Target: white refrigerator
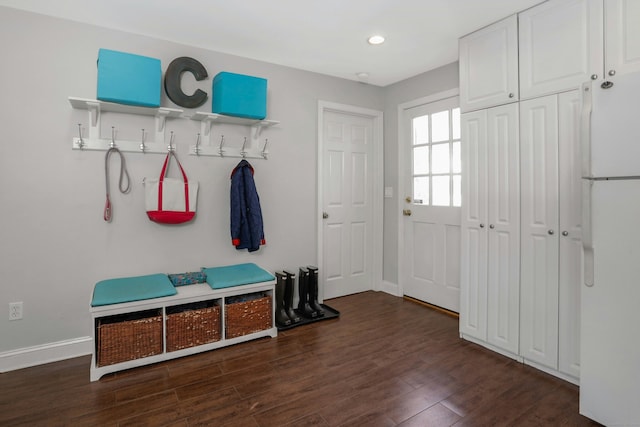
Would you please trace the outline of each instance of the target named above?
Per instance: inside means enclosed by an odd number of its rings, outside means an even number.
[[[617,77],[612,86],[594,81],[582,85],[583,113],[581,138],[583,155],[583,207],[584,283],[581,294],[580,413],[607,426],[640,426],[640,72]]]

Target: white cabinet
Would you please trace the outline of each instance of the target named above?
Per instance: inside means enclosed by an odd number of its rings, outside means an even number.
[[[520,100],[578,88],[585,81],[591,78],[596,79],[602,77],[603,63],[603,0],[553,0],[538,5],[519,14],[519,50]]]
[[[579,139],[580,98],[578,90],[520,102],[521,186],[522,214],[521,219],[521,282],[520,353],[526,361],[579,378],[579,294],[582,267],[581,222],[581,193]]]
[[[519,287],[519,234],[520,224],[518,117],[518,104],[509,104],[462,115],[462,148],[464,175],[463,174],[461,289],[460,334],[466,338],[474,338],[494,348],[515,355],[518,351]]]
[[[605,78],[609,79],[616,75],[640,71],[640,24],[640,2],[637,0],[605,0]]]
[[[459,42],[460,104],[462,113],[470,111],[517,101],[518,97],[518,56],[517,33],[517,17],[514,15],[461,38]]]

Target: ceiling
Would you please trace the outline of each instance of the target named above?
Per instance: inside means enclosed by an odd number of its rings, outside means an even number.
[[[0,0],[1,5],[172,41],[212,50],[380,86],[386,86],[457,60],[459,37],[509,15],[537,4],[543,0],[55,0]],[[367,38],[375,33],[386,37],[386,42],[378,46],[368,45]],[[367,73],[367,77],[358,77],[358,73]]]

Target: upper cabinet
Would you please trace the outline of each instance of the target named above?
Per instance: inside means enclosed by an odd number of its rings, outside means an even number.
[[[461,38],[459,44],[460,96],[460,103],[461,111],[465,112],[518,101],[518,64],[517,17],[514,15]]]
[[[553,0],[538,5],[519,14],[519,51],[520,99],[526,99],[578,88],[585,80],[602,78],[604,49],[603,12],[603,0]],[[640,52],[640,42],[636,42],[636,49]]]
[[[605,75],[606,79],[615,79],[614,75],[619,75],[627,73],[640,71],[640,0],[605,0],[605,9]]]

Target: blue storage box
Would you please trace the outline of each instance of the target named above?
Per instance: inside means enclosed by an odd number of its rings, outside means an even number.
[[[98,58],[98,73],[97,96],[99,100],[137,106],[152,107],[160,107],[162,73],[160,60],[153,58],[100,48]]]
[[[220,114],[245,118],[263,120],[266,116],[267,84],[267,79],[245,75],[226,72],[221,72],[216,75],[213,81],[212,112]]]

